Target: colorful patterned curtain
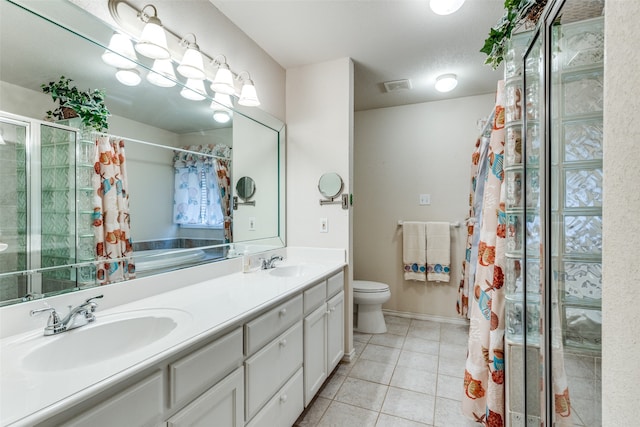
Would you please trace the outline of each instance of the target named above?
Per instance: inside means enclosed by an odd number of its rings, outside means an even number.
[[[100,285],[135,278],[135,266],[133,260],[133,248],[130,233],[130,220],[128,186],[125,157],[124,140],[111,138],[107,135],[99,135],[95,140],[96,145],[92,183],[95,195],[93,202],[93,224],[96,253],[96,280]]]
[[[489,426],[496,427],[504,426],[505,413],[504,354],[504,277],[506,217],[504,210],[503,192],[504,124],[504,81],[499,81],[495,110],[487,160],[487,173],[482,201],[482,218],[480,226],[477,261],[473,291],[473,299],[469,304],[470,325],[468,354],[465,366],[464,391],[462,402],[463,413],[468,417]]]
[[[224,225],[225,242],[232,242],[230,181],[229,165],[231,154],[231,148],[224,144],[209,145],[195,145],[183,147],[184,150],[176,150],[174,156],[175,178],[174,207],[174,223],[181,224]],[[204,203],[202,196],[203,190],[206,194]]]

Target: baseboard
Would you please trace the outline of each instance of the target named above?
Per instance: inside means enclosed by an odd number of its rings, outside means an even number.
[[[350,363],[354,361],[356,355],[355,348],[354,348],[348,353],[345,352],[341,360],[343,362]]]
[[[469,320],[465,318],[455,318],[433,315],[429,315],[407,312],[403,312],[392,310],[387,309],[383,309],[383,314],[391,315],[393,316],[412,319],[434,321],[444,323],[456,324],[461,325],[469,325]]]

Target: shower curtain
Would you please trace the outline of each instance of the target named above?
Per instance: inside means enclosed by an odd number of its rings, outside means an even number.
[[[496,427],[504,427],[504,292],[503,287],[504,279],[503,270],[504,264],[506,220],[504,211],[503,176],[504,140],[504,81],[499,81],[488,153],[485,163],[486,175],[482,197],[482,214],[481,223],[473,226],[480,226],[475,277],[473,283],[473,298],[469,303],[469,314],[470,322],[468,350],[464,376],[464,392],[462,402],[463,413],[468,417],[489,426]]]
[[[229,169],[229,159],[231,155],[231,148],[223,143],[214,145],[196,145],[183,147],[185,151],[175,151],[174,159],[175,177],[174,206],[174,223],[182,224],[224,225],[225,242],[232,242],[231,213],[231,198],[230,189],[231,183]],[[199,155],[193,153],[201,153],[207,155]]]
[[[135,277],[135,266],[133,260],[133,248],[130,233],[130,220],[128,186],[126,168],[125,145],[123,140],[109,137],[108,135],[100,135],[95,138],[94,171],[92,178],[92,184],[94,192],[93,205],[93,227],[95,243],[96,265],[96,282],[101,285],[130,279]]]

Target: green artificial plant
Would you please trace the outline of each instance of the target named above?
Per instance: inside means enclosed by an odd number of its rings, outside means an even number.
[[[42,91],[51,95],[52,99],[60,104],[53,110],[47,111],[47,119],[59,119],[69,118],[66,114],[66,109],[72,109],[80,118],[84,126],[99,132],[104,131],[108,129],[108,118],[110,114],[104,102],[106,94],[104,90],[95,89],[93,90],[81,91],[75,86],[71,86],[72,79],[61,76],[59,81],[41,85]]]
[[[546,0],[505,0],[504,5],[505,13],[495,26],[490,29],[489,35],[480,51],[488,55],[485,63],[496,69],[504,59],[507,45],[511,37],[513,31],[526,20],[536,23],[539,16],[546,3]]]

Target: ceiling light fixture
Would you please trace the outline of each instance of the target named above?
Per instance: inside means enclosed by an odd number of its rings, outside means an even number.
[[[162,87],[172,87],[176,85],[176,76],[174,72],[173,67],[171,60],[167,59],[164,60],[158,59],[154,61],[151,72],[148,73],[146,77],[149,82],[157,86]]]
[[[125,35],[115,31],[111,38],[108,47],[103,54],[101,58],[107,64],[120,69],[131,69],[136,68],[137,64],[136,65],[137,58],[130,38]]]
[[[235,93],[235,89],[233,75],[228,64],[227,64],[225,55],[219,55],[211,62],[218,65],[218,69],[216,73],[213,81],[211,85],[211,89],[215,92],[224,94],[231,95]]]
[[[196,42],[196,37],[194,33],[189,33],[179,43],[187,48],[180,65],[178,65],[177,70],[183,77],[194,79],[205,79],[206,75],[205,74],[203,57]],[[193,36],[193,42],[186,41],[186,37],[190,35]]]
[[[435,88],[440,92],[448,92],[454,89],[457,85],[457,76],[454,74],[443,74],[436,78]]]
[[[439,15],[448,15],[453,13],[457,11],[463,4],[466,0],[430,0],[430,7],[433,12]]]
[[[170,54],[167,43],[166,35],[161,22],[157,15],[157,9],[152,4],[148,4],[143,7],[138,16],[142,21],[146,23],[139,40],[136,44],[135,49],[140,54],[153,59],[170,59]],[[153,16],[148,15],[144,10],[149,7],[153,9]]]
[[[136,69],[119,69],[115,74],[118,81],[123,84],[127,86],[136,86],[140,84],[141,80],[140,72]]]
[[[249,73],[246,71],[244,71],[239,74],[238,79],[240,79],[243,83],[239,99],[238,104],[245,106],[259,106],[260,104],[254,84],[250,77]],[[243,81],[242,77],[245,72],[247,77]]]
[[[206,97],[206,92],[204,86],[203,80],[195,79],[187,79],[186,85],[181,89],[180,95],[187,99],[195,101],[203,101]]]
[[[216,122],[223,124],[228,122],[232,119],[231,118],[230,112],[222,110],[217,110],[213,112],[213,117]]]

